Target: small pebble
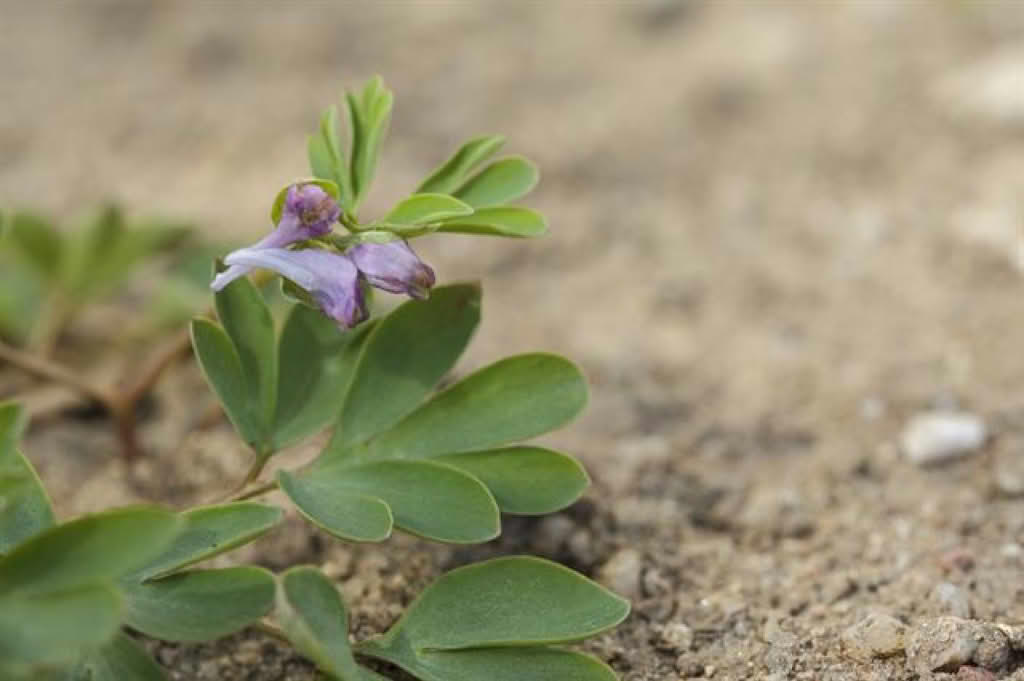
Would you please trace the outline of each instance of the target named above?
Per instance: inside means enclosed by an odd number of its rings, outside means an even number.
[[[641,554],[635,549],[628,548],[617,551],[598,571],[597,575],[598,581],[623,597],[633,600],[639,595],[640,579],[643,562]]]
[[[909,664],[923,676],[936,671],[955,672],[962,666],[972,664],[992,670],[1003,669],[1010,657],[1010,648],[1008,638],[996,625],[949,616],[945,616],[924,621],[915,628],[909,637],[906,649]]]
[[[983,445],[987,437],[987,430],[984,423],[975,415],[964,412],[929,412],[915,415],[906,426],[901,436],[901,445],[906,456],[913,462],[919,465],[930,465],[965,456],[974,452]]]
[[[980,667],[970,666],[962,666],[958,671],[956,677],[957,681],[996,681],[996,676],[991,672]]]
[[[842,649],[850,656],[865,661],[875,658],[883,658],[902,654],[904,650],[906,627],[894,617],[879,613],[872,613],[844,631],[841,636]]]
[[[931,597],[939,606],[941,613],[961,618],[968,619],[972,616],[972,609],[969,596],[965,590],[949,582],[941,582],[933,589]]]
[[[692,629],[684,623],[680,621],[674,621],[666,623],[660,632],[659,643],[662,648],[677,652],[681,652],[689,650],[694,640],[694,633]]]

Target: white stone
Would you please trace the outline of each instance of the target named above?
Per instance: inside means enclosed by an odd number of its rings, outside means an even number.
[[[902,449],[910,460],[921,465],[936,463],[971,454],[983,445],[987,437],[987,430],[983,421],[975,415],[964,412],[931,412],[919,414],[913,417],[904,429],[901,438]]]

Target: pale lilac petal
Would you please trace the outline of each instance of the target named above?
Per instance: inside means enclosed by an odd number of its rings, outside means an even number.
[[[229,267],[224,271],[217,274],[211,283],[211,289],[216,292],[220,291],[233,281],[246,275],[253,268],[240,265],[234,265]]]
[[[415,298],[425,298],[435,282],[435,276],[433,270],[419,259],[405,241],[397,240],[381,244],[368,243],[355,246],[347,252],[359,270],[372,286],[394,293],[404,293]]]
[[[359,285],[357,269],[350,259],[344,255],[317,249],[306,249],[295,251],[277,248],[249,248],[233,252],[225,259],[225,263],[232,266],[240,266],[247,269],[260,268],[272,270],[309,292],[328,316],[348,328],[355,326],[366,319],[367,313],[362,291]]]

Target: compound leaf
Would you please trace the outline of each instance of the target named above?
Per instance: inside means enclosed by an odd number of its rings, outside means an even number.
[[[461,217],[450,218],[443,220],[438,230],[442,232],[524,238],[542,235],[547,231],[547,223],[543,216],[527,208],[512,206],[495,206],[476,210],[473,214]]]
[[[539,172],[535,165],[523,157],[514,156],[493,162],[463,184],[453,195],[477,209],[506,203],[521,197],[530,192],[538,184]]]
[[[405,302],[381,321],[369,336],[356,364],[353,376],[329,451],[339,451],[388,428],[420,404],[446,372],[450,370],[467,345],[480,319],[480,287],[475,284],[461,284],[436,288],[428,300]]]
[[[434,193],[418,193],[410,196],[398,202],[382,220],[391,225],[419,225],[433,223],[449,218],[469,215],[473,213],[473,208],[467,204],[449,195]]]
[[[453,156],[433,171],[420,185],[416,192],[424,192],[450,194],[463,184],[467,175],[476,167],[494,155],[504,144],[505,138],[499,135],[476,137],[463,144]]]
[[[566,359],[555,355],[535,353],[506,358],[480,370],[435,396],[388,431],[381,433],[366,443],[366,455],[405,458],[414,458],[485,449],[523,440],[553,430],[575,417],[584,406],[587,398],[586,384],[577,367]]]

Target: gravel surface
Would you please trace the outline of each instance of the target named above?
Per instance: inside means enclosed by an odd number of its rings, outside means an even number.
[[[1024,678],[1018,623],[1024,621],[1024,323],[1020,322],[1024,242],[1024,9],[1020,2],[757,2],[252,4],[141,2],[35,3],[6,1],[0,23],[0,201],[72,215],[111,195],[133,210],[194,217],[217,237],[252,238],[267,227],[267,204],[282,183],[304,173],[304,135],[339,88],[380,72],[396,92],[396,116],[369,212],[381,211],[468,135],[497,130],[509,136],[509,150],[537,159],[545,176],[531,204],[549,215],[552,233],[544,240],[512,243],[463,237],[430,238],[420,250],[443,280],[482,279],[485,321],[459,373],[506,354],[536,349],[563,352],[582,364],[593,387],[585,417],[546,442],[582,457],[595,482],[583,502],[550,518],[507,518],[502,538],[481,548],[440,547],[401,536],[384,547],[343,546],[290,517],[286,527],[236,555],[277,569],[295,562],[324,562],[352,605],[357,639],[383,630],[436,574],[471,560],[512,551],[538,553],[584,571],[632,598],[635,612],[623,626],[585,646],[611,664],[625,681],[698,678],[826,681]],[[119,469],[107,423],[70,414],[33,427],[27,446],[65,514],[141,498],[183,504],[213,497],[241,474],[245,456],[224,424],[184,437],[210,400],[187,362],[159,385],[143,435],[151,456],[132,473]],[[208,646],[151,645],[174,679],[273,681],[313,679],[311,667],[278,643],[246,632]],[[929,439],[930,465],[921,467],[905,454],[905,432],[917,417],[960,413],[980,428],[952,448]],[[87,318],[65,352],[68,362],[91,340]],[[22,384],[0,371],[0,386]]]

